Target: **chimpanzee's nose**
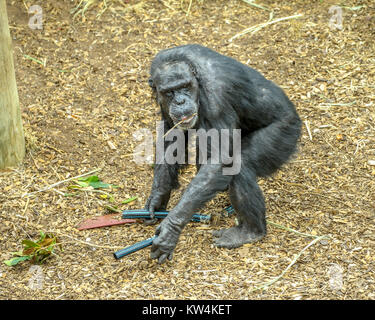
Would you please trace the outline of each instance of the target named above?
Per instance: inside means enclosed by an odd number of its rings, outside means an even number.
[[[176,96],[175,99],[176,104],[181,105],[185,103],[185,98],[181,96]]]

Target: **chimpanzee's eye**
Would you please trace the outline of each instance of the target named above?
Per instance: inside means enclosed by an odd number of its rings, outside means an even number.
[[[169,91],[165,93],[165,95],[166,97],[171,99],[172,97],[173,99],[174,93],[173,95],[173,91]]]

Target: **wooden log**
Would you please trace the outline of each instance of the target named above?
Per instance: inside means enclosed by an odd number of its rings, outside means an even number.
[[[7,13],[5,0],[0,0],[0,169],[10,166],[14,166],[18,164],[23,160],[25,153],[25,143],[18,95],[14,70],[13,55],[11,39],[9,30]]]

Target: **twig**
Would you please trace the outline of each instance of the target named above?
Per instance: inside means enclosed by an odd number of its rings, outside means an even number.
[[[254,291],[267,287],[273,284],[282,278],[286,273],[296,262],[302,254],[306,250],[317,242],[323,239],[324,238],[329,237],[325,235],[318,237],[312,241],[297,254],[292,261],[287,267],[288,268],[284,269],[280,275],[269,281],[264,283],[260,286],[256,287],[251,290],[251,292]]]
[[[192,0],[190,0],[190,1],[187,12],[186,11],[186,16],[188,16],[190,12],[192,4]]]
[[[309,124],[309,121],[308,120],[304,120],[306,121],[304,122],[307,129],[308,134],[310,139],[311,142],[312,140],[312,136]]]
[[[270,9],[261,5],[254,3],[255,0],[241,0],[244,2],[250,5],[263,10],[270,11]]]
[[[180,121],[176,124],[163,135],[163,138],[167,136],[171,131],[184,121],[185,120],[182,120]],[[192,113],[192,117],[193,117],[198,113],[194,113],[193,115]]]
[[[96,172],[101,170],[101,168],[100,168],[93,170],[84,174],[79,175],[68,179],[63,180],[48,186],[42,189],[29,193],[24,194],[21,198],[30,196],[40,192],[48,191],[48,190],[52,189],[57,186],[66,182],[82,177]]]
[[[87,188],[76,188],[78,189],[73,189],[76,190],[87,192],[90,192],[103,194],[107,196],[107,197],[111,199],[112,198],[114,197],[109,193],[102,190],[91,189]],[[65,197],[65,194],[64,195]]]
[[[267,224],[269,224],[278,227],[278,228],[292,232],[302,236],[309,237],[311,237],[316,238],[320,236],[318,236],[301,232],[298,231],[288,227],[272,222],[267,219]]]
[[[295,19],[303,16],[303,14],[297,14],[297,15],[285,17],[273,20],[250,27],[242,31],[231,38],[229,39],[229,43],[230,42],[237,38],[250,32],[253,33],[254,33],[260,30],[265,27],[275,23],[291,19]]]
[[[52,190],[57,193],[61,195],[61,196],[65,196],[65,193],[62,192],[53,188]]]
[[[320,236],[318,236],[306,233],[301,232],[291,228],[285,226],[271,221],[267,219],[267,224],[269,224],[279,228],[285,230],[295,233],[302,236],[309,237],[311,237],[316,238]],[[229,212],[226,210],[223,211],[227,214],[229,213],[230,214],[235,211],[234,210],[233,208],[233,211],[231,211]]]
[[[44,66],[45,68],[46,66],[46,60],[47,60],[45,57],[43,61],[39,60],[28,55],[24,54],[24,57],[35,62]]]
[[[174,11],[176,10],[168,4],[166,3],[162,0],[160,0],[161,3],[168,8]]]
[[[163,138],[167,136],[171,131],[179,125],[182,121],[180,121],[180,122],[176,124],[163,135]]]
[[[94,244],[86,241],[80,240],[68,235],[55,230],[49,230],[45,232],[56,234],[60,236],[67,237],[77,242],[88,245],[94,247],[108,249],[114,250],[123,248],[124,247],[114,246],[106,246]],[[61,242],[57,244],[64,244],[69,243],[71,242]]]
[[[22,213],[22,217],[23,215],[24,217],[27,210],[29,203],[30,199],[28,198],[27,198],[25,207]]]
[[[319,107],[324,107],[339,106],[350,106],[356,103],[356,100],[353,101],[348,103],[323,103],[319,104]]]

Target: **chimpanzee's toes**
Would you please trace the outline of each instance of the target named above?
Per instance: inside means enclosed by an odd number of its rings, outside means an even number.
[[[157,223],[159,219],[155,218],[151,219],[144,219],[143,221],[145,225],[153,225]]]
[[[221,229],[217,230],[213,230],[212,232],[212,235],[215,237],[221,237],[223,234],[227,229]]]
[[[259,240],[263,238],[265,234],[255,234],[247,229],[239,226],[238,226],[222,230],[218,230],[220,235],[218,239],[214,242],[217,247],[222,247],[231,249],[239,247],[246,243],[251,243]]]

